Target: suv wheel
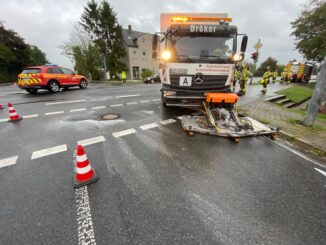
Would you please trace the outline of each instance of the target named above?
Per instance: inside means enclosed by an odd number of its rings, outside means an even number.
[[[50,81],[48,85],[48,88],[49,92],[55,93],[59,92],[60,88],[59,83],[55,81]]]
[[[82,89],[83,89],[87,88],[88,84],[86,80],[84,79],[83,78],[80,82],[79,88],[80,87]]]
[[[38,90],[39,89],[30,88],[32,89],[26,89],[27,92],[31,94],[36,94]]]

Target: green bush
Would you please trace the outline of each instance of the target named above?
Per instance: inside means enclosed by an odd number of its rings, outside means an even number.
[[[141,74],[141,78],[144,79],[153,75],[153,71],[151,70],[145,69],[147,70],[143,70]]]

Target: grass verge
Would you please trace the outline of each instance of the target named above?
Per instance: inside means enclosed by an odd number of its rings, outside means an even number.
[[[298,103],[310,98],[312,96],[313,92],[314,91],[310,88],[301,86],[295,86],[282,90],[276,92],[277,94],[281,94],[286,96],[289,99],[294,102]]]

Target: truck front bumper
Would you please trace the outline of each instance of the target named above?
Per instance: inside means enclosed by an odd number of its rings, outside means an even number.
[[[162,102],[168,106],[172,106],[193,107],[200,107],[202,102],[206,97],[207,93],[230,93],[231,91],[230,87],[225,87],[224,89],[203,91],[199,90],[192,90],[180,89],[172,88],[169,86],[164,86],[160,89],[162,97],[161,95]]]

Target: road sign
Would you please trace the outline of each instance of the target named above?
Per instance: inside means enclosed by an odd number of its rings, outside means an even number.
[[[260,40],[260,38],[258,41],[254,46],[255,49],[258,50],[262,48],[263,46],[263,45]]]

